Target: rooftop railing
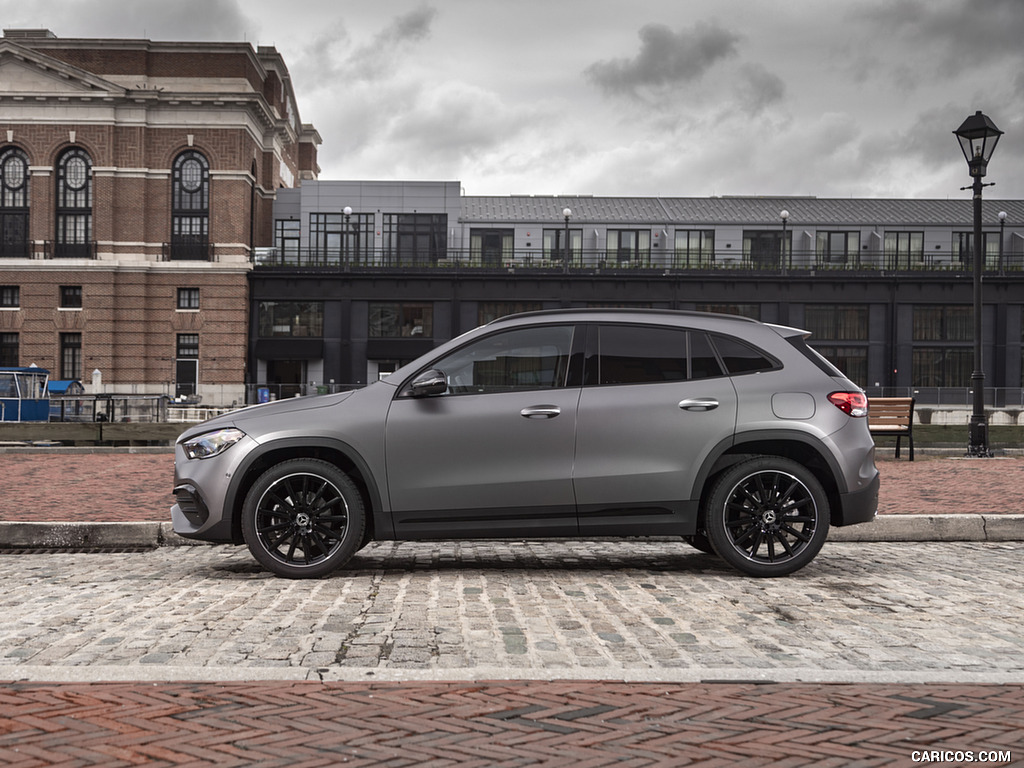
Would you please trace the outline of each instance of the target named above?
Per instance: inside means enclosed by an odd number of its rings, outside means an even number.
[[[695,255],[653,250],[622,252],[601,250],[573,251],[568,264],[560,254],[531,249],[524,249],[490,255],[473,250],[448,249],[445,253],[429,255],[387,250],[349,252],[309,249],[256,248],[254,259],[255,269],[373,272],[434,270],[511,273],[523,270],[557,273],[589,274],[604,272],[640,272],[669,273],[736,271],[785,275],[836,271],[878,273],[921,272],[972,272],[971,261],[950,253],[916,254],[865,253],[843,258],[825,258],[816,252],[796,251],[788,255],[747,253],[726,249]],[[985,271],[990,274],[1024,274],[1024,253],[986,258]]]

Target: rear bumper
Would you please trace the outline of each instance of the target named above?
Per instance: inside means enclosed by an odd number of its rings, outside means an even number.
[[[877,471],[872,481],[865,487],[857,491],[840,495],[840,507],[832,522],[838,527],[873,521],[877,513],[880,481]]]

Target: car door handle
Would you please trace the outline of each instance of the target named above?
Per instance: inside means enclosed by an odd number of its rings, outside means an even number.
[[[537,419],[543,418],[546,419],[553,418],[559,415],[561,411],[559,407],[555,405],[536,405],[521,409],[521,415],[526,418]]]
[[[709,411],[719,407],[719,402],[717,399],[708,397],[698,397],[685,399],[679,402],[678,407],[681,409],[691,411]]]

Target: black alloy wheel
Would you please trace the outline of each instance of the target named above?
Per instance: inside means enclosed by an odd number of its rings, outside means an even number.
[[[247,494],[242,513],[243,536],[250,551],[259,562],[279,576],[290,578],[314,578],[326,575],[347,562],[363,542],[365,517],[362,499],[353,481],[331,463],[310,459],[296,459],[282,462],[270,468],[260,477]]]
[[[827,495],[816,477],[802,465],[785,458],[766,456],[742,462],[730,468],[720,477],[711,494],[705,514],[705,525],[710,542],[721,557],[738,570],[755,577],[769,577],[787,575],[804,567],[818,554],[827,537],[830,516]]]

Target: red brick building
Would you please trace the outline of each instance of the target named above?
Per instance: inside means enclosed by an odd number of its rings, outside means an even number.
[[[193,43],[59,38],[44,30],[6,30],[0,42],[0,365],[37,365],[50,370],[52,379],[78,378],[89,386],[98,369],[103,391],[196,396],[213,405],[243,402],[248,331],[248,275],[254,248],[272,245],[272,210],[275,190],[317,178],[316,149],[321,139],[313,127],[300,122],[288,71],[277,50],[240,43]]]

